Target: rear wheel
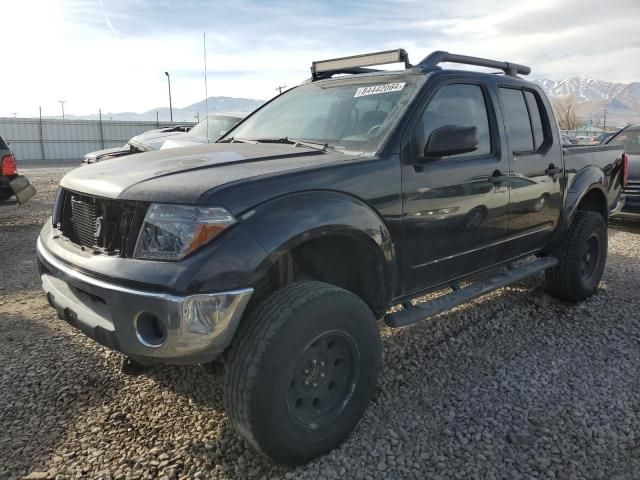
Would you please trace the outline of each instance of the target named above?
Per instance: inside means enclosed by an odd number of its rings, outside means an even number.
[[[562,299],[576,301],[584,300],[590,296],[596,291],[603,274],[607,255],[607,229],[605,221],[600,214],[589,211],[579,211],[576,216],[564,240],[556,249],[554,253],[559,261],[558,265],[551,269],[546,271],[546,280],[550,293]]]
[[[365,303],[351,292],[313,280],[289,285],[271,295],[242,324],[231,347],[225,371],[225,398],[230,419],[238,433],[258,450],[278,462],[289,464],[303,463],[330,451],[343,440],[358,422],[370,402],[381,366],[381,342],[375,318]]]

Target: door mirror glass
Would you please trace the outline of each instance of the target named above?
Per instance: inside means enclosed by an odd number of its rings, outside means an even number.
[[[472,152],[478,149],[479,140],[477,127],[473,126],[446,125],[433,130],[426,143],[424,154],[425,159],[433,159],[453,155]]]

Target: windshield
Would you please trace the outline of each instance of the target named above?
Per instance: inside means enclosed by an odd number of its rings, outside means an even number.
[[[189,131],[190,136],[194,136],[205,137],[214,142],[222,136],[240,121],[242,119],[238,118],[225,116],[211,115],[208,119],[208,135],[207,132],[207,119],[202,120]]]
[[[633,128],[628,128],[620,132],[609,140],[606,144],[622,147],[626,153],[634,155],[640,155],[640,127],[631,127]]]
[[[389,75],[384,77],[352,78],[307,84],[296,88],[275,99],[238,126],[229,136],[235,139],[254,140],[282,139],[303,140],[325,144],[333,148],[370,154],[377,150],[391,128],[424,81],[424,77],[416,75]]]

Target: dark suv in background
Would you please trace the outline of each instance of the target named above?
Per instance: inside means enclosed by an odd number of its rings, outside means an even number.
[[[610,146],[617,146],[623,148],[627,155],[629,160],[628,177],[623,193],[626,198],[623,210],[616,215],[623,217],[633,217],[640,218],[640,124],[628,125],[605,143]]]
[[[18,175],[16,163],[13,153],[4,139],[0,135],[0,202],[6,202],[15,196],[18,203],[24,203],[36,193],[35,189],[24,176]]]

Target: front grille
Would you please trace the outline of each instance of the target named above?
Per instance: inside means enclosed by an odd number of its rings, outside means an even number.
[[[98,237],[96,234],[97,229],[96,220],[99,216],[95,198],[81,196],[79,195],[71,195],[70,201],[71,205],[70,234],[71,238],[80,245],[88,247],[98,247]]]
[[[134,249],[137,238],[145,216],[148,205],[140,202],[130,202],[89,196],[69,191],[64,189],[60,194],[60,199],[56,203],[58,211],[54,214],[58,222],[57,227],[62,235],[74,244],[98,254],[118,255],[124,257],[131,257]]]
[[[640,196],[640,181],[627,181],[627,183],[623,190],[623,193],[628,196]]]

